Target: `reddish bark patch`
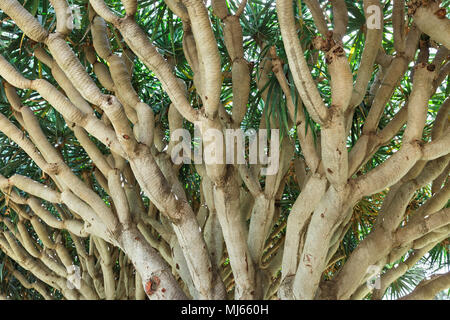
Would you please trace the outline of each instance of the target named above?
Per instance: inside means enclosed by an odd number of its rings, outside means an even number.
[[[445,8],[441,8],[434,13],[439,19],[444,19],[446,16],[446,10]]]
[[[150,280],[145,284],[145,292],[149,295],[153,294],[152,290],[151,289],[152,284]]]
[[[305,266],[311,268],[312,266],[311,260],[312,256],[313,255],[308,254],[307,253],[304,257]]]
[[[145,285],[145,293],[146,291],[147,295],[151,295],[154,293],[155,293],[159,286],[160,282],[160,281],[159,277],[155,276],[151,276],[153,277],[147,281]]]

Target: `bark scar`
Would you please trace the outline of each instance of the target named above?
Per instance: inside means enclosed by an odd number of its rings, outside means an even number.
[[[153,276],[146,282],[145,287],[145,291],[149,296],[156,292],[157,288],[158,289],[160,282],[159,276],[158,278],[157,276]]]

